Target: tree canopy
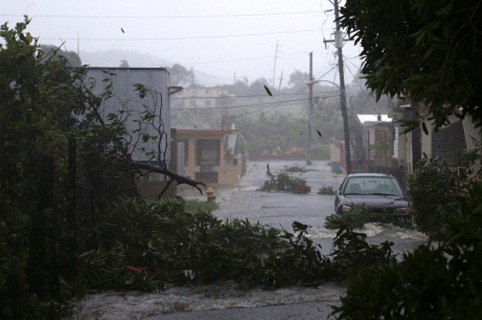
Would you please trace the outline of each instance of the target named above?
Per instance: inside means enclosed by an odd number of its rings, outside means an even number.
[[[340,23],[346,28],[350,38],[363,47],[361,56],[364,61],[362,71],[369,87],[379,97],[383,94],[402,97],[424,102],[428,105],[437,129],[445,124],[449,115],[454,114],[462,118],[469,114],[478,126],[482,125],[481,97],[482,73],[482,3],[477,0],[460,1],[446,0],[435,1],[419,0],[389,0],[385,1],[369,0],[347,0],[341,11]]]

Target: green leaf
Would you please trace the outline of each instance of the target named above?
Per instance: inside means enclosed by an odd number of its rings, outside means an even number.
[[[271,91],[266,84],[265,86],[264,84],[264,88],[266,92],[269,96],[273,96],[272,92]]]

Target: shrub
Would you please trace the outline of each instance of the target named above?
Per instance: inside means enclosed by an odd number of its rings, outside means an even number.
[[[137,201],[127,200],[120,202],[100,224],[99,239],[100,249],[82,254],[83,285],[89,288],[105,290],[139,290],[148,291],[175,284],[180,285],[187,282],[202,283],[227,280],[235,281],[242,286],[254,285],[269,288],[301,283],[318,282],[325,279],[330,264],[306,235],[307,226],[299,223],[294,224],[295,234],[257,224],[253,224],[246,220],[234,220],[223,223],[206,211],[186,212],[184,199],[174,198],[147,205]]]
[[[457,212],[459,205],[456,198],[467,192],[467,188],[480,178],[480,172],[473,169],[477,167],[480,157],[475,150],[465,154],[461,160],[459,166],[450,166],[435,159],[431,158],[425,158],[419,161],[416,172],[409,178],[408,189],[408,194],[413,206],[415,213],[415,222],[420,230],[428,234],[433,238],[440,238],[444,236],[447,220]]]
[[[362,228],[365,224],[370,222],[391,223],[403,227],[408,228],[412,227],[411,218],[399,217],[395,217],[388,214],[372,214],[364,208],[360,207],[361,208],[353,208],[349,211],[341,214],[337,214],[335,213],[328,216],[325,220],[324,228],[331,229],[342,229],[346,228],[353,229],[358,229]]]
[[[337,194],[336,193],[336,191],[335,191],[333,186],[322,186],[318,191],[317,195],[318,194],[333,195]]]
[[[333,266],[337,271],[338,275],[343,279],[349,279],[358,274],[362,270],[366,268],[380,267],[389,266],[397,261],[392,253],[391,247],[393,243],[387,241],[379,245],[371,245],[366,242],[366,234],[355,232],[351,229],[346,227],[342,227],[338,231],[333,243],[334,247],[333,255]]]
[[[422,245],[412,253],[405,254],[402,262],[398,264],[378,265],[374,268],[366,268],[356,275],[348,285],[346,296],[341,299],[342,305],[333,309],[339,320],[354,319],[479,319],[482,312],[482,285],[480,280],[482,276],[482,263],[480,258],[482,250],[482,185],[479,184],[470,191],[468,196],[458,201],[459,209],[447,219],[446,240],[436,245]]]
[[[288,172],[305,172],[307,171],[304,167],[294,166],[290,166],[292,167],[288,167],[283,171]]]
[[[368,216],[361,208],[355,208],[351,210],[342,214],[337,214],[335,213],[328,216],[325,220],[325,225],[324,223],[325,228],[330,229],[339,229],[343,228],[356,229],[362,228],[364,224],[369,221]]]
[[[264,182],[263,186],[258,190],[262,191],[266,191],[271,192],[271,191],[284,192],[288,192],[306,194],[311,192],[311,187],[307,185],[307,183],[305,179],[297,177],[293,177],[284,171],[282,171],[275,177],[268,173],[270,179]]]

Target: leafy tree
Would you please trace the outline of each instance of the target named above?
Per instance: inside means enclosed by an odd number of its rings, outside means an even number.
[[[423,101],[428,105],[437,129],[447,123],[447,117],[453,113],[461,117],[471,115],[478,126],[482,125],[480,85],[482,81],[482,52],[479,45],[482,40],[482,9],[478,0],[461,1],[443,0],[435,2],[431,1],[390,0],[381,2],[376,0],[347,0],[341,11],[340,24],[347,29],[349,36],[363,47],[361,56],[364,61],[362,72],[369,88],[373,89],[378,97],[384,94],[409,98],[415,101]]]
[[[4,40],[4,44],[0,44],[0,205],[0,224],[1,228],[0,237],[0,317],[7,319],[21,319],[30,317],[45,318],[47,313],[56,308],[52,302],[62,298],[60,278],[70,281],[75,274],[74,259],[73,229],[69,225],[75,217],[72,204],[73,197],[68,152],[71,133],[76,121],[74,116],[83,109],[75,85],[75,81],[65,59],[48,57],[48,53],[38,49],[36,40],[28,33],[24,33],[28,20],[10,29],[5,24],[0,27],[0,35]]]
[[[289,77],[288,84],[297,88],[300,88],[307,87],[307,83],[310,79],[308,73],[299,71],[300,70],[296,70],[291,73]]]
[[[82,64],[80,57],[74,52],[72,51],[66,51],[52,45],[39,45],[39,50],[43,51],[43,59],[65,59],[69,66],[74,67],[80,67]]]
[[[167,68],[170,74],[171,78],[171,82],[173,85],[182,86],[188,86],[193,84],[194,77],[193,72],[188,70],[183,66],[179,64],[175,64],[171,67]]]
[[[157,166],[133,162],[132,153],[140,142],[147,140],[160,141],[162,126],[155,122],[146,100],[145,111],[138,116],[139,131],[127,132],[122,113],[110,114],[105,118],[101,116],[103,100],[111,97],[108,84],[106,92],[100,95],[93,94],[90,90],[85,68],[73,68],[66,55],[56,48],[43,49],[38,46],[37,39],[24,32],[29,22],[28,18],[11,29],[6,23],[0,27],[0,35],[4,40],[0,47],[0,208],[0,319],[55,318],[57,304],[69,295],[69,289],[77,281],[78,253],[99,248],[98,222],[106,210],[122,198],[138,198],[135,175],[156,172],[172,177],[173,181],[192,181],[170,172],[163,161],[164,145],[158,145],[158,154],[152,154]],[[136,88],[141,97],[149,97],[150,89],[140,84]],[[157,137],[144,134],[146,126],[155,126]]]
[[[482,189],[480,183],[472,189],[467,197],[459,199],[459,211],[448,220],[446,240],[436,245],[429,244],[420,246],[412,253],[405,254],[402,262],[366,268],[356,273],[349,284],[346,295],[341,298],[342,305],[334,307],[334,312],[339,320],[358,319],[479,319],[482,311],[481,261],[479,256],[482,252],[482,238],[481,234],[482,216],[481,204],[482,198]]]
[[[341,25],[346,27],[351,38],[362,45],[363,71],[369,88],[373,89],[378,97],[384,94],[425,102],[437,129],[448,123],[448,117],[453,114],[461,118],[471,116],[477,126],[482,126],[481,99],[479,93],[482,72],[481,53],[478,45],[481,40],[482,8],[479,0],[462,1],[404,1],[347,0],[341,11]],[[428,233],[440,235],[440,230],[432,230],[433,225],[443,228],[443,241],[434,246],[430,244],[419,247],[415,252],[404,255],[402,263],[384,267],[368,268],[357,275],[349,284],[346,296],[342,298],[342,305],[334,309],[340,319],[477,319],[482,310],[480,281],[481,273],[479,254],[481,250],[480,230],[482,225],[480,204],[482,192],[477,172],[463,172],[474,168],[468,165],[461,166],[459,173],[445,166],[438,166],[429,159],[411,181],[410,191],[416,206],[416,220]]]

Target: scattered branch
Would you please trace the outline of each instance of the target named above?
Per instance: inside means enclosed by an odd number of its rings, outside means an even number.
[[[135,162],[132,161],[130,164],[134,169],[148,170],[149,172],[153,172],[161,174],[167,176],[172,179],[167,183],[166,187],[162,190],[159,196],[162,196],[167,189],[173,181],[176,181],[177,185],[186,184],[190,186],[194,187],[199,191],[201,195],[203,194],[202,190],[199,186],[208,187],[205,183],[198,181],[193,180],[186,177],[181,176],[167,169],[165,169],[155,166],[143,163]]]

